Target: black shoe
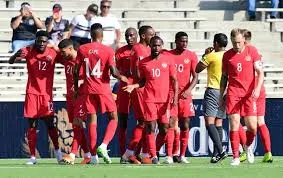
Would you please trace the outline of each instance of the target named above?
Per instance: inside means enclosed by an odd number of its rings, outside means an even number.
[[[157,158],[159,162],[160,156],[159,152],[156,152]]]
[[[224,150],[221,154],[217,155],[216,160],[217,162],[215,163],[217,163],[223,160],[228,157],[228,155]]]
[[[256,19],[256,17],[254,16],[250,16],[249,19],[249,21],[255,21]]]
[[[210,162],[211,163],[217,163],[217,157],[216,156],[212,156]]]
[[[176,163],[181,163],[181,160],[179,156],[173,156],[173,162]]]
[[[124,157],[121,157],[120,160],[120,164],[128,164],[130,163],[126,160],[122,158]]]

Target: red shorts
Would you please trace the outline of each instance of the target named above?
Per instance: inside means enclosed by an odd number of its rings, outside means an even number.
[[[136,89],[132,92],[130,98],[131,96],[131,104],[134,110],[134,115],[135,119],[139,119],[144,118],[144,110],[143,93],[143,88],[138,88],[140,89]]]
[[[71,123],[73,123],[74,118],[74,114],[75,102],[73,98],[73,96],[67,95],[66,98],[66,103],[68,115],[69,121]]]
[[[83,94],[78,97],[75,102],[74,116],[81,119],[86,120],[88,114],[95,114],[99,112],[101,113],[110,112],[116,112],[117,110],[116,104],[113,97],[111,93],[109,94]]]
[[[257,112],[257,116],[265,116],[266,102],[266,98],[265,97],[261,97],[259,98],[258,98],[256,102]]]
[[[49,116],[53,116],[54,115],[53,104],[53,99],[51,96],[47,95],[39,95],[27,93],[25,97],[24,110],[24,117],[27,118],[32,118],[37,119],[43,117]]]
[[[192,96],[187,97],[189,98],[183,99],[179,99],[178,101],[178,105],[176,106],[171,106],[170,113],[172,117],[182,118],[186,118],[190,117],[195,116],[195,112],[194,107],[192,100]]]
[[[157,120],[160,123],[167,124],[169,123],[170,111],[169,107],[169,103],[168,102],[166,103],[144,103],[144,107],[145,113],[144,112],[145,120],[146,121],[153,121]]]
[[[227,95],[226,99],[226,108],[227,114],[239,114],[242,116],[257,116],[257,104],[256,99],[255,99],[251,97],[240,97],[229,95]]]
[[[130,109],[130,95],[129,93],[122,90],[122,88],[119,88],[119,91],[118,91],[116,103],[117,103],[117,109],[118,113],[121,113],[128,114]]]

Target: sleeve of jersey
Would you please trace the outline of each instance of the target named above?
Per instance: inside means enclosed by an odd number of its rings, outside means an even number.
[[[258,52],[258,50],[254,47],[252,47],[251,50],[251,54],[254,62],[259,61],[261,61],[261,56]]]
[[[176,75],[177,73],[177,71],[175,66],[173,62],[170,62],[169,65],[169,75],[172,76]]]
[[[191,71],[194,72],[195,72],[195,71],[198,61],[196,54],[194,52],[194,54],[191,65]]]
[[[118,54],[120,54],[118,49],[116,53],[115,52],[115,57],[116,65],[118,69],[122,67],[121,66],[120,55]]]
[[[116,66],[115,59],[115,53],[114,52],[110,47],[108,60],[109,66]]]
[[[211,60],[211,55],[209,54],[205,54],[207,55],[204,55],[200,61],[205,65],[208,66]]]
[[[25,58],[28,58],[29,54],[31,50],[31,48],[29,47],[23,47],[25,48],[21,48],[22,53],[27,55],[26,56]],[[16,60],[16,61],[20,61],[23,59],[21,57],[17,57]]]

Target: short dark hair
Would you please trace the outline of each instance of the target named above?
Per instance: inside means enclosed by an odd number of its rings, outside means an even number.
[[[180,39],[180,38],[186,36],[184,37],[188,37],[187,33],[182,31],[178,32],[177,32],[175,36],[175,40]]]
[[[95,14],[99,13],[98,12],[98,5],[94,4],[92,4],[88,6],[87,11],[89,11]]]
[[[26,6],[31,6],[30,3],[26,2],[23,2],[21,5],[21,7],[25,6],[28,5]]]
[[[214,35],[214,42],[218,42],[216,43],[221,47],[226,47],[228,43],[228,39],[226,35],[222,33],[218,33]]]
[[[62,10],[62,6],[59,4],[54,4],[52,9],[55,10],[53,9],[57,9]]]
[[[70,39],[64,39],[58,44],[58,48],[61,49],[65,48],[69,46],[73,46],[73,41]]]
[[[150,43],[151,43],[156,40],[160,40],[162,43],[163,45],[163,41],[162,38],[158,36],[155,36],[150,39]]]
[[[101,24],[99,23],[93,23],[95,24],[91,25],[91,31],[94,31],[100,29],[102,30],[103,28]]]
[[[252,36],[252,35],[251,31],[250,31],[246,29],[242,29],[243,35],[246,41],[247,40],[251,40]]]
[[[43,36],[48,37],[49,36],[48,32],[44,30],[39,30],[41,31],[37,31],[36,36],[36,38],[39,37]]]
[[[147,25],[142,26],[140,27],[138,32],[139,34],[140,37],[141,35],[146,33],[148,30],[148,29],[152,29],[152,27]]]

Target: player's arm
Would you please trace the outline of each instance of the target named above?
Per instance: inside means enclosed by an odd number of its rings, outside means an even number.
[[[175,73],[174,75],[170,76],[170,80],[171,79],[173,84],[174,94],[173,101],[172,102],[173,106],[176,106],[178,102],[178,90],[179,86],[177,76]]]
[[[125,86],[124,88],[123,86],[123,90],[129,92],[127,93],[131,93],[134,89],[143,87],[145,84],[146,80],[145,79],[141,79],[140,81],[139,79],[139,82],[135,84]]]
[[[199,62],[198,63],[196,67],[195,72],[198,73],[202,72],[203,70],[207,68],[207,66],[203,63],[201,61]]]
[[[205,69],[206,69],[209,63],[209,58],[208,54],[209,54],[215,49],[212,47],[210,47],[206,49],[205,52],[202,56],[201,62],[200,60],[197,65],[195,71],[197,72],[195,73],[199,73],[201,72]]]
[[[78,85],[79,77],[79,72],[81,67],[81,63],[79,63],[75,65],[73,75],[74,85],[74,89],[75,95],[78,91],[78,87],[79,89]]]
[[[264,78],[263,64],[262,61],[257,61],[254,63],[254,67],[258,77],[256,77],[257,82],[256,80],[257,85],[256,85],[254,90],[253,92],[253,96],[254,98],[258,98],[260,94],[261,89],[263,84]]]
[[[120,73],[116,67],[114,66],[110,66],[110,72],[113,77],[117,79],[126,83],[128,82],[128,81],[127,77],[124,76],[120,74]]]
[[[26,52],[25,54],[24,50],[21,49],[19,50],[13,55],[9,58],[9,64],[13,64],[16,60],[23,59],[26,57]]]
[[[220,90],[219,103],[220,109],[221,107],[223,111],[225,107],[224,106],[224,93],[226,89],[228,81],[228,77],[227,73],[223,72],[225,73],[222,72],[222,74],[220,84]]]

